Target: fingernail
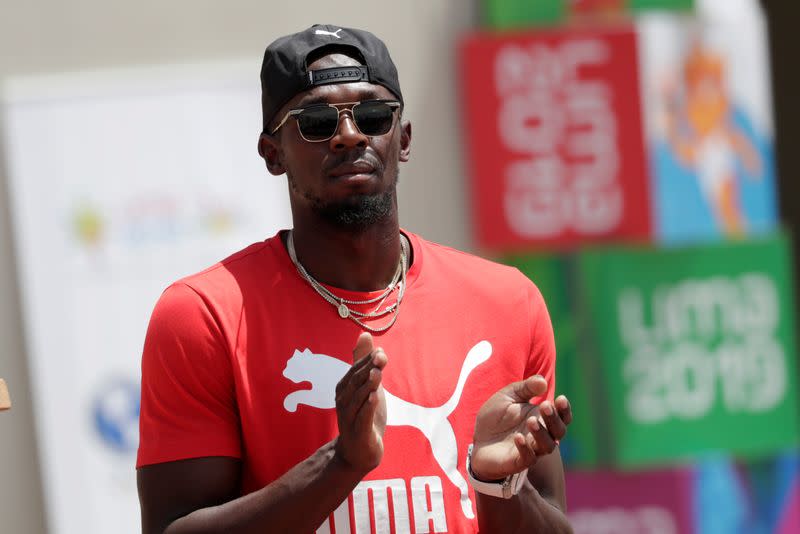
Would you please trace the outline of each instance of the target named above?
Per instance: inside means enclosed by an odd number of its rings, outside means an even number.
[[[538,431],[540,427],[539,423],[537,419],[533,419],[532,426],[534,431]]]
[[[548,416],[552,416],[553,414],[553,408],[549,403],[542,405],[541,409],[544,414]]]

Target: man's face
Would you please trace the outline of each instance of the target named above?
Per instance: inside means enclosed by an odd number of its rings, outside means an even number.
[[[408,161],[411,130],[409,122],[400,123],[399,111],[395,112],[394,122],[389,132],[379,136],[368,136],[361,133],[356,126],[349,111],[341,111],[338,128],[332,139],[320,142],[308,142],[301,137],[296,119],[291,118],[272,136],[261,136],[260,149],[272,174],[286,173],[289,181],[292,210],[295,217],[319,217],[338,226],[364,228],[396,212],[395,188],[399,170],[399,161]],[[277,113],[270,128],[274,128],[289,110],[320,103],[336,104],[378,99],[397,100],[386,87],[365,82],[318,86],[296,96]],[[359,64],[356,60],[341,54],[332,54],[319,59],[308,66],[311,70]]]

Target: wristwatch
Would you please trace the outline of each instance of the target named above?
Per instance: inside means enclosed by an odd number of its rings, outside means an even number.
[[[469,482],[475,491],[487,495],[500,498],[509,499],[513,496],[517,495],[524,483],[528,470],[526,469],[521,472],[510,475],[503,479],[492,481],[485,481],[477,479],[474,475],[471,469],[471,458],[474,445],[470,443],[466,460],[466,468]]]

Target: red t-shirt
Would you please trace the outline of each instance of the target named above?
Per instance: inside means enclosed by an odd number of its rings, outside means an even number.
[[[344,319],[297,273],[278,235],[253,245],[202,272],[171,285],[156,304],[147,334],[142,363],[142,396],[137,466],[205,456],[239,457],[243,463],[243,493],[249,493],[272,482],[338,435],[333,393],[337,382],[353,362],[352,351],[361,329],[349,319]],[[491,394],[510,383],[538,373],[549,381],[547,398],[553,400],[555,356],[552,326],[540,292],[520,271],[426,241],[407,232],[414,252],[398,320],[386,333],[374,335],[376,345],[384,348],[389,360],[382,377],[388,404],[383,460],[317,532],[381,533],[472,533],[478,530],[473,492],[466,481],[465,460],[478,409]],[[332,288],[338,296],[360,300],[371,295]]]

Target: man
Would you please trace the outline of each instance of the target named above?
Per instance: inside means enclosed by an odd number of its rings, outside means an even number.
[[[433,244],[399,228],[396,195],[399,164],[410,158],[411,125],[402,119],[403,100],[395,67],[383,43],[367,31],[319,25],[273,42],[266,50],[261,74],[264,129],[257,146],[271,174],[287,176],[294,228],[247,248],[216,265],[167,288],[154,310],[144,348],[138,481],[144,533],[216,532],[459,533],[567,532],[562,463],[556,446],[572,418],[567,398],[553,399],[554,345],[550,321],[539,291],[518,271]]]

